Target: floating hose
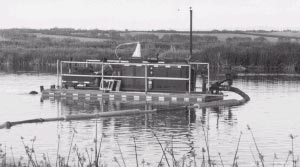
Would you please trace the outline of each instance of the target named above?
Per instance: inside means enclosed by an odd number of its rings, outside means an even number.
[[[134,109],[130,110],[113,111],[109,112],[103,112],[95,114],[85,114],[71,115],[67,115],[63,117],[48,118],[42,119],[44,118],[32,119],[20,121],[10,122],[5,122],[4,124],[0,125],[0,129],[6,128],[10,128],[13,126],[21,124],[30,123],[40,123],[45,122],[62,121],[77,120],[86,119],[90,119],[102,117],[107,117],[120,116],[131,115],[142,114],[153,113],[157,111],[156,109],[150,110],[145,110]]]
[[[250,99],[250,98],[246,93],[239,89],[235,87],[229,86],[219,85],[217,89],[219,90],[217,91],[226,91],[233,92],[241,96],[243,98],[240,100],[235,99],[221,100],[208,102],[198,103],[193,106],[197,106],[199,108],[210,107],[227,106],[238,106],[243,104],[251,100]]]
[[[244,99],[240,100],[239,100],[242,104],[247,102],[250,101],[250,98],[246,93],[239,89],[235,87],[229,86],[221,86],[220,85],[219,90],[226,91],[228,91],[233,92],[239,95]]]

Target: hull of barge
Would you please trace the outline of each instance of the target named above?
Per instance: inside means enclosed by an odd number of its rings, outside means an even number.
[[[113,92],[105,92],[98,90],[91,90],[71,89],[47,89],[42,91],[42,98],[68,98],[75,99],[96,100],[100,100],[102,99],[115,101],[136,101],[163,102],[186,103],[190,103],[205,102],[212,101],[223,100],[224,95],[209,94],[197,93],[168,93],[146,92],[148,93],[142,92],[129,92],[125,91]]]

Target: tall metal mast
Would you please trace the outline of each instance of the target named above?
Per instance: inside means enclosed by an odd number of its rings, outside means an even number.
[[[193,40],[192,42],[192,7],[190,7],[190,56],[192,56]]]

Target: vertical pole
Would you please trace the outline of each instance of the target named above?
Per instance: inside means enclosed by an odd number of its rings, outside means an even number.
[[[189,89],[188,87],[189,91],[189,95],[191,91],[191,65],[189,65]]]
[[[64,62],[60,61],[60,77],[62,77],[63,72],[62,69],[62,63]],[[60,83],[60,87],[62,87],[62,78],[61,78]]]
[[[193,40],[192,42],[192,7],[190,7],[190,56],[192,56]]]
[[[210,67],[208,62],[207,66],[208,70],[208,84],[207,82],[208,91],[210,91]]]
[[[103,71],[104,73],[104,62],[102,62],[102,68],[101,66],[102,70],[101,68],[102,74],[101,79],[102,77],[101,82],[100,86],[101,84],[103,89],[104,87],[103,83],[104,85],[103,81],[104,77]],[[101,86],[100,87],[101,89]]]
[[[59,60],[57,60],[57,86],[59,86]]]
[[[147,76],[148,78],[147,74],[148,76],[147,71],[147,64],[145,64],[145,93],[147,93],[148,85],[148,81]]]

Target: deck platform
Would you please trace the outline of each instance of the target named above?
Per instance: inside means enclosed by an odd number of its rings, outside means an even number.
[[[192,103],[203,102],[214,101],[223,99],[224,95],[209,94],[197,93],[166,93],[146,92],[148,93],[142,92],[129,92],[125,91],[113,92],[105,92],[98,90],[91,90],[71,89],[47,89],[42,91],[42,98],[66,98],[79,99],[98,100],[105,99],[109,100],[128,101],[146,101],[161,102],[168,101],[176,103]]]

